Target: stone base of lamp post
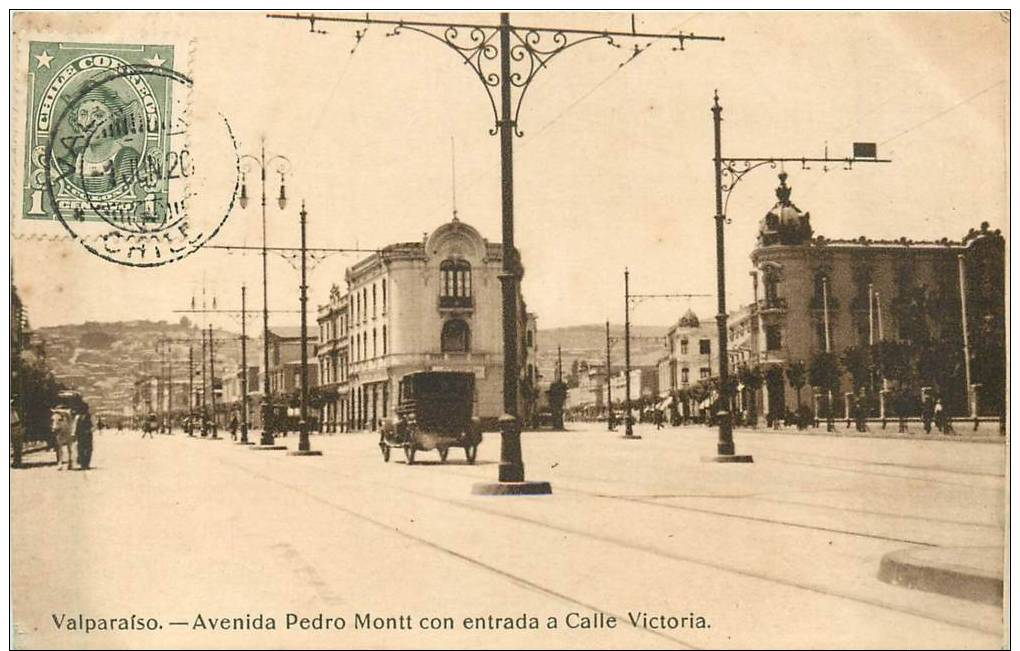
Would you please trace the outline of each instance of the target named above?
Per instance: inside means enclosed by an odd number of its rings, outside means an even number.
[[[472,490],[472,494],[477,495],[496,496],[509,495],[551,495],[552,491],[551,484],[546,481],[522,481],[520,482],[508,482],[478,483],[473,485]]]
[[[501,458],[499,474],[499,481],[473,484],[472,495],[550,495],[552,491],[550,483],[545,481],[524,481],[524,468],[520,450],[520,430],[517,419],[513,416],[504,413],[499,419],[502,432],[501,449]]]
[[[292,450],[288,452],[288,456],[322,456],[323,452],[320,450]]]
[[[733,454],[731,455],[726,455],[704,456],[700,457],[702,462],[719,463],[753,463],[753,455],[741,455]]]

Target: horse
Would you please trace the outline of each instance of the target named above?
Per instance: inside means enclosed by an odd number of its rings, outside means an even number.
[[[55,446],[58,470],[62,470],[62,448],[66,445],[68,460],[68,469],[73,469],[73,444],[76,439],[76,434],[79,415],[69,408],[59,407],[51,410],[51,430],[55,438]]]

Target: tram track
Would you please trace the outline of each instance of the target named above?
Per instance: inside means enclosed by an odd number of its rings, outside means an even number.
[[[290,490],[315,501],[327,507],[415,543],[507,580],[530,591],[560,600],[573,606],[614,616],[620,621],[627,621],[626,616],[575,598],[526,578],[494,566],[479,559],[423,537],[398,528],[332,501],[303,488],[237,464],[226,462],[221,459],[223,463],[257,478]],[[637,631],[665,639],[686,649],[696,649],[700,648],[687,641],[663,631],[637,627]],[[439,500],[446,503],[457,505],[455,501]],[[322,469],[311,467],[310,469],[324,472]]]
[[[999,634],[998,630],[980,625],[965,618],[945,618],[911,607],[883,601],[832,589],[820,584],[772,576],[766,573],[731,566],[702,558],[674,553],[655,546],[627,541],[608,534],[597,533],[485,507],[462,500],[444,498],[384,482],[371,480],[335,470],[310,466],[306,469],[341,478],[349,482],[366,484],[410,495],[430,501],[525,524],[567,535],[580,537],[629,550],[645,553],[672,561],[690,564],[747,578],[763,581],[828,597],[840,599],[994,636]],[[239,469],[313,498],[360,519],[364,520],[485,569],[538,591],[583,606],[581,601],[491,566],[479,560],[403,531],[318,496],[304,489],[237,465],[230,464]],[[881,540],[930,547],[938,546],[928,542],[882,537]],[[853,536],[861,533],[800,525],[799,528],[813,528],[830,533]],[[561,486],[556,490],[604,498],[598,494],[567,488]],[[777,520],[759,519],[763,522],[780,526],[796,526],[800,524]],[[733,514],[704,510],[706,514],[734,518]],[[452,474],[478,480],[478,476],[446,470]],[[663,635],[673,641],[690,646],[689,642]],[[631,500],[646,506],[659,506],[652,502]]]

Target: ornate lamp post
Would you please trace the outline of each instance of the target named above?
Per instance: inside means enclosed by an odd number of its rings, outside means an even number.
[[[753,462],[751,455],[736,455],[732,431],[732,416],[729,412],[729,378],[727,342],[727,319],[725,293],[724,226],[727,220],[726,211],[732,191],[740,180],[751,171],[768,164],[773,169],[783,163],[800,163],[803,169],[808,169],[807,163],[824,163],[823,171],[828,171],[828,163],[838,163],[843,165],[843,169],[850,170],[855,163],[887,163],[892,161],[877,158],[877,148],[874,143],[854,143],[852,157],[830,158],[827,153],[822,157],[726,157],[722,156],[721,137],[722,108],[716,91],[711,110],[713,114],[714,132],[715,203],[718,312],[717,317],[719,349],[720,410],[717,414],[719,432],[716,456],[704,457],[704,461],[729,462]]]
[[[300,293],[301,315],[301,341],[300,345],[301,365],[299,440],[298,450],[287,453],[293,456],[322,456],[322,450],[312,450],[310,446],[308,426],[308,362],[307,339],[307,304],[306,259],[307,255],[306,240],[306,232],[307,214],[303,200],[300,213],[301,244],[301,278]]]
[[[511,25],[508,13],[500,13],[500,24],[449,23],[361,18],[325,17],[297,14],[269,14],[271,18],[309,21],[310,31],[315,33],[316,22],[390,25],[394,36],[406,29],[430,37],[452,49],[480,80],[490,103],[496,123],[489,133],[500,135],[502,187],[502,282],[503,358],[504,372],[501,456],[498,483],[475,485],[473,493],[494,495],[551,493],[549,482],[526,482],[521,450],[518,405],[518,287],[523,271],[514,243],[513,178],[513,137],[522,135],[518,123],[523,97],[534,78],[555,56],[580,43],[597,40],[619,47],[614,38],[674,39],[682,50],[686,40],[722,40],[721,36],[699,36],[679,32],[672,34],[638,33],[632,20],[631,32]],[[633,57],[643,49],[635,45]]]
[[[281,212],[286,206],[285,174],[291,169],[290,159],[282,155],[272,155],[267,160],[265,146],[264,137],[260,143],[259,157],[248,154],[241,156],[246,168],[243,170],[241,193],[239,200],[242,209],[247,208],[248,200],[246,182],[246,175],[253,164],[258,166],[260,177],[262,232],[263,307],[263,399],[261,407],[262,417],[262,432],[259,444],[251,449],[269,449],[286,450],[285,446],[276,446],[270,422],[271,404],[269,368],[268,278],[266,226],[266,171],[271,167],[280,177],[280,187],[277,202]]]

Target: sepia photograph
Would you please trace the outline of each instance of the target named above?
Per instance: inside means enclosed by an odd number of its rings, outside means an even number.
[[[405,9],[9,10],[9,643],[11,649],[659,649],[993,649],[1010,648],[1009,272],[1011,11],[439,8]]]

